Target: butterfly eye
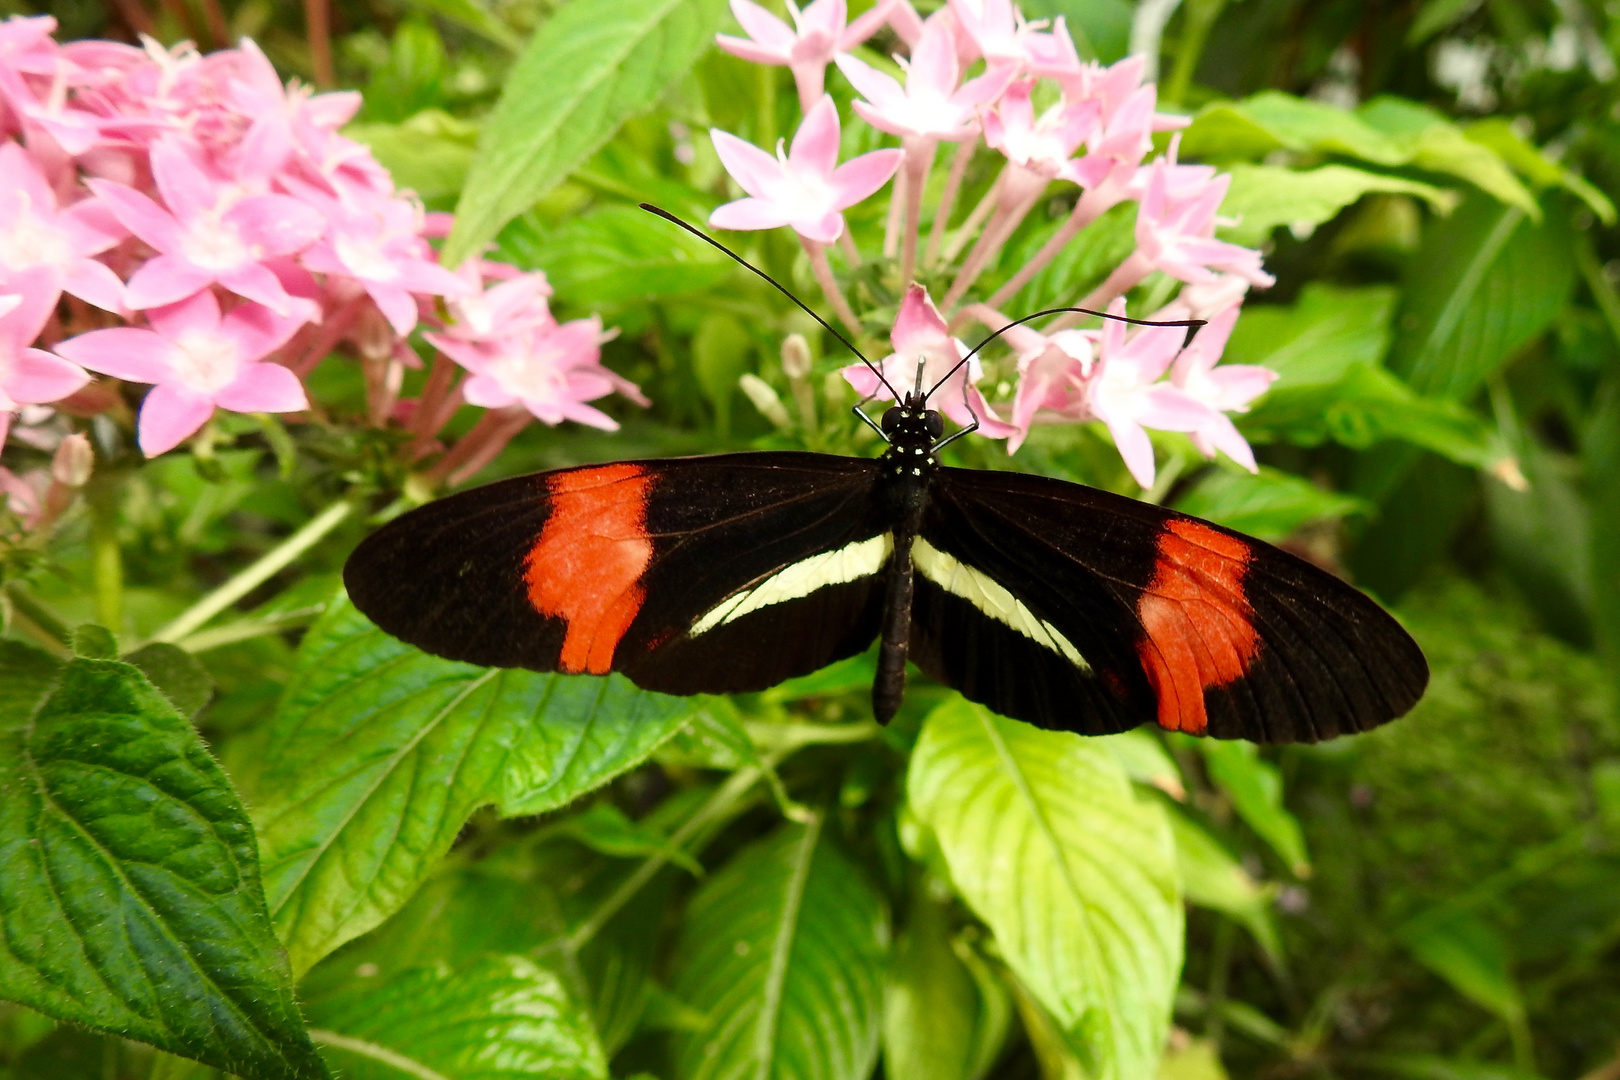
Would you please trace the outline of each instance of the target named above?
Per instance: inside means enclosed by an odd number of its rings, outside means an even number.
[[[893,434],[900,423],[902,410],[898,407],[892,407],[884,412],[881,421],[881,428],[885,435]]]
[[[943,421],[941,415],[936,411],[929,410],[926,414],[926,420],[927,432],[930,438],[939,438],[943,433]]]

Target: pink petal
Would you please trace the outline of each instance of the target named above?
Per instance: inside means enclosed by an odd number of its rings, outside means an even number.
[[[830,179],[835,193],[834,207],[845,209],[866,199],[883,187],[895,173],[903,160],[904,152],[898,149],[882,149],[859,156],[834,170]]]
[[[788,224],[789,215],[776,204],[760,198],[746,198],[719,206],[708,217],[708,224],[713,228],[741,231],[775,228]]]
[[[138,268],[125,287],[124,303],[134,311],[175,303],[204,289],[215,280],[215,275],[180,256],[159,254]]]
[[[777,159],[742,139],[721,130],[711,130],[711,139],[715,149],[729,175],[750,195],[762,198],[782,177],[782,165]]]
[[[726,35],[716,35],[716,44],[723,50],[743,60],[769,66],[781,66],[789,63],[791,54],[788,49],[779,50],[774,48],[759,45],[747,39]]]
[[[56,208],[57,202],[55,194],[48,184],[37,162],[17,143],[9,140],[0,145],[0,191],[8,195],[23,194],[35,213],[48,213]]]
[[[820,177],[830,176],[837,162],[840,138],[840,127],[836,106],[830,96],[823,96],[805,117],[794,137],[789,150],[788,165],[799,174]],[[897,157],[897,168],[899,151],[888,151]]]
[[[481,373],[472,375],[463,383],[463,396],[468,403],[475,406],[487,408],[502,408],[510,405],[518,400],[495,377]]]
[[[280,317],[269,309],[257,304],[248,303],[237,306],[222,320],[222,329],[239,343],[241,359],[245,361],[258,361],[286,343],[302,324],[297,319]]]
[[[1168,384],[1156,384],[1141,391],[1138,398],[1135,418],[1142,426],[1166,431],[1189,432],[1201,429],[1214,417],[1220,415],[1205,405],[1189,397],[1178,389]]]
[[[320,317],[319,306],[309,301],[293,297],[286,292],[277,276],[261,263],[249,263],[220,274],[218,280],[222,285],[241,296],[254,301],[285,317],[293,317],[303,321],[314,321]]]
[[[620,425],[608,415],[593,407],[581,402],[565,400],[561,402],[561,412],[565,418],[602,430],[617,431]]]
[[[160,252],[178,251],[183,243],[182,230],[173,216],[145,195],[129,187],[106,180],[90,179],[86,183],[123,226]]]
[[[176,349],[167,339],[152,331],[127,327],[91,331],[60,342],[53,348],[56,353],[92,371],[135,382],[157,383],[169,378]]]
[[[96,306],[112,312],[122,312],[125,308],[124,284],[110,268],[94,259],[84,258],[75,261],[67,267],[62,284],[65,291]]]
[[[232,384],[217,394],[215,400],[219,406],[237,412],[290,412],[308,408],[309,404],[302,384],[293,372],[279,364],[264,362],[244,364]]]
[[[198,331],[212,335],[218,332],[221,322],[221,310],[218,300],[211,290],[205,289],[174,303],[151,310],[148,315],[154,330],[172,342],[190,331]]]
[[[928,294],[926,288],[913,282],[907,290],[891,332],[891,343],[896,354],[914,354],[937,348],[949,339],[947,326]]]
[[[152,147],[150,156],[153,178],[167,208],[177,219],[188,220],[202,215],[214,209],[219,199],[220,186],[179,142],[167,137]]]
[[[1128,418],[1110,413],[1102,417],[1129,471],[1144,490],[1152,487],[1156,471],[1152,443],[1143,428]]]
[[[69,207],[60,214],[57,220],[58,225],[68,237],[75,254],[86,256],[98,254],[115,245],[129,234],[104,202],[95,198],[87,198]]]
[[[879,30],[891,18],[891,12],[895,7],[896,0],[877,0],[870,9],[850,22],[839,38],[838,47],[841,51],[848,50],[864,42]]]
[[[828,211],[824,213],[800,217],[796,216],[790,223],[796,232],[808,240],[823,244],[831,244],[837,241],[844,231],[845,224],[842,214],[836,211]]]
[[[285,255],[295,253],[319,239],[326,229],[326,218],[320,211],[297,199],[279,195],[261,195],[244,199],[223,216],[225,223],[237,226],[244,240],[261,248],[270,255]]]
[[[18,404],[42,404],[59,400],[76,392],[89,382],[89,376],[81,367],[44,351],[29,348],[21,351],[13,361],[9,375],[3,388],[3,394]]]
[[[474,290],[468,283],[448,269],[424,259],[401,260],[397,265],[396,283],[412,292],[433,295],[453,297],[463,296]]]
[[[759,45],[777,52],[783,58],[776,63],[785,63],[798,35],[793,28],[761,6],[748,0],[731,0],[730,8],[740,27]]]
[[[1228,417],[1217,412],[1197,431],[1212,447],[1223,452],[1232,460],[1252,473],[1258,473],[1258,467],[1251,448]]]
[[[907,89],[910,96],[917,97],[919,89],[939,98],[948,98],[956,88],[960,72],[954,45],[949,30],[941,24],[936,23],[925,27],[922,37],[912,51],[907,78]]]
[[[418,321],[419,311],[416,301],[405,288],[368,281],[364,283],[366,290],[395,331],[402,336],[410,333]]]
[[[143,453],[148,457],[154,457],[172,449],[201,428],[213,414],[214,404],[208,398],[172,385],[159,384],[147,393],[140,410],[138,422],[138,442]]]
[[[834,62],[840,71],[859,94],[874,104],[882,103],[880,107],[886,109],[904,100],[904,91],[895,79],[849,54],[842,54],[835,57]],[[860,103],[856,102],[855,107],[859,110]]]

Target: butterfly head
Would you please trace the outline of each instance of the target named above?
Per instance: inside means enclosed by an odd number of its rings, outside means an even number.
[[[891,445],[910,448],[914,446],[931,447],[943,434],[944,426],[943,419],[938,411],[927,408],[925,399],[920,395],[908,393],[900,404],[891,407],[884,412],[881,421],[882,432]]]

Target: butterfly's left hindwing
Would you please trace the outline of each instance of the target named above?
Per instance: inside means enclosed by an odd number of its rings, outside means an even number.
[[[1377,726],[1409,711],[1427,685],[1427,665],[1412,638],[1378,605],[1341,580],[1281,550],[1200,520],[1105,492],[1028,474],[942,469],[936,478],[917,551],[918,593],[913,622],[913,658],[928,674],[1003,714],[1043,726],[1099,735],[1153,721],[1170,730],[1266,742],[1316,741]]]
[[[873,495],[876,462],[865,459],[783,452],[617,463],[519,477],[450,496],[404,515],[361,543],[344,572],[353,602],[384,630],[431,653],[483,665],[595,674],[622,670],[643,687],[677,693],[755,691],[861,651],[875,635],[889,548]]]

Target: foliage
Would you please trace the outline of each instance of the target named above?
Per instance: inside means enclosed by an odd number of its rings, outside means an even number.
[[[1063,16],[1082,62],[1145,54],[1158,72],[1156,110],[1188,118],[1171,165],[1167,130],[1118,167],[1140,181],[1080,226],[1076,184],[1056,180],[1011,203],[1013,153],[980,147],[952,183],[954,158],[856,120],[912,39],[900,14],[823,75],[839,120],[834,160],[892,166],[918,184],[837,206],[859,260],[806,222],[727,238],[880,357],[912,267],[944,313],[928,351],[977,321],[1082,301],[1213,319],[1190,349],[1169,342],[1146,382],[1203,403],[1203,427],[1167,432],[1129,394],[1034,397],[1040,369],[1086,383],[1144,351],[1094,329],[989,350],[971,383],[1011,438],[953,443],[952,464],[1037,471],[1164,502],[1289,546],[1347,574],[1397,609],[1429,655],[1434,683],[1412,716],[1354,740],[1274,750],[1140,732],[1089,741],[1000,719],[920,679],[888,729],[869,722],[870,655],[757,695],[673,700],[609,679],[483,670],[426,656],[378,632],[343,597],[335,571],[366,531],[445,486],[573,463],[763,447],[870,454],[841,346],[767,285],[634,206],[648,200],[696,221],[741,198],[736,141],[768,150],[808,125],[820,91],[805,75],[709,47],[740,27],[712,0],[413,1],[0,4],[0,12],[55,16],[57,40],[155,38],[151,53],[99,53],[212,89],[140,96],[74,83],[74,106],[124,118],[115,156],[72,152],[37,32],[0,25],[0,169],[38,168],[62,204],[165,194],[149,168],[171,120],[222,155],[244,134],[231,86],[268,84],[293,117],[313,99],[280,80],[362,91],[353,119],[296,130],[335,153],[263,169],[264,196],[319,206],[319,222],[277,202],[302,299],[322,314],[243,362],[293,369],[301,398],[220,395],[168,424],[140,385],[184,380],[80,343],[116,330],[177,341],[201,328],[246,340],[263,295],[169,315],[29,273],[43,254],[0,236],[0,492],[0,1077],[770,1077],[1460,1077],[1613,1076],[1620,1044],[1620,239],[1611,198],[1620,190],[1620,20],[1597,3],[1029,0],[1030,19]],[[350,220],[310,192],[310,170],[360,186],[400,214],[389,259],[427,268],[404,308],[312,237]],[[1218,288],[1175,259],[1150,176],[1228,187],[1203,251]],[[117,376],[34,404],[19,359],[29,345]],[[555,343],[589,379],[541,401],[499,365],[540,352]],[[1270,388],[1247,405],[1197,397],[1194,360],[1216,373],[1261,367]],[[127,288],[162,253],[126,228],[95,254]],[[247,34],[276,71],[220,51],[200,84],[182,40],[223,51]],[[1055,75],[1033,89],[1032,116],[1059,102]]]

